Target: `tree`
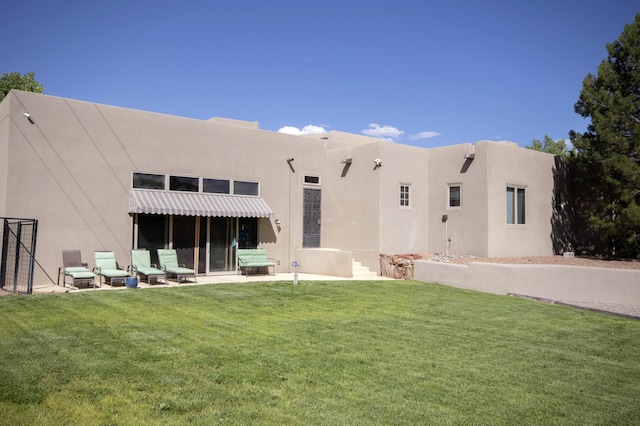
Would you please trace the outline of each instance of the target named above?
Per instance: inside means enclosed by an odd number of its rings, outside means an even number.
[[[612,43],[607,44],[608,58],[599,65],[597,75],[588,74],[585,78],[578,102],[574,106],[576,112],[586,118],[592,118],[586,132],[581,134],[571,131],[570,136],[576,152],[574,161],[578,171],[577,186],[581,191],[589,193],[588,201],[581,207],[589,209],[588,222],[599,234],[606,238],[609,244],[609,254],[618,256],[640,258],[640,12],[632,23],[626,25],[620,37]]]
[[[558,156],[563,157],[567,157],[570,153],[570,151],[566,144],[565,140],[561,139],[554,141],[549,135],[545,135],[543,141],[537,140],[533,140],[531,146],[526,145],[526,148],[538,151],[549,153]]]
[[[18,72],[13,72],[0,75],[0,103],[12,88],[36,93],[43,93],[43,88],[42,84],[36,81],[34,76],[34,72],[30,72],[22,75]]]

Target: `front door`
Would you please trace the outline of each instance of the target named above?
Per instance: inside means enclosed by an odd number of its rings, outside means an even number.
[[[320,248],[321,223],[321,190],[314,188],[304,188],[303,215],[303,248]]]

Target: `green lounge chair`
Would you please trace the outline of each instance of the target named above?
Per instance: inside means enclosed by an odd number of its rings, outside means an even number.
[[[197,282],[194,270],[185,267],[178,264],[177,254],[175,249],[159,249],[157,250],[160,266],[165,274],[165,280],[167,280],[169,276],[175,276],[178,282],[180,282],[188,277],[192,277]]]
[[[63,263],[63,267],[60,267],[58,273],[58,286],[59,284],[61,274],[63,277],[63,286],[66,286],[67,277],[71,277],[71,284],[74,288],[79,284],[91,284],[95,289],[95,279],[96,275],[89,270],[86,263],[83,263],[81,259],[81,250],[62,250]]]
[[[157,281],[159,277],[165,278],[165,283],[167,283],[164,271],[157,268],[157,265],[151,263],[151,259],[150,252],[145,249],[133,249],[131,252],[131,270],[133,275],[138,277],[142,280],[146,279],[147,283],[150,284]]]
[[[100,276],[100,285],[102,281],[103,276],[108,282],[111,287],[114,283],[119,282],[124,284],[125,280],[129,275],[127,272],[119,267],[116,261],[115,254],[113,251],[95,251],[94,256],[96,265],[94,269],[95,273]]]

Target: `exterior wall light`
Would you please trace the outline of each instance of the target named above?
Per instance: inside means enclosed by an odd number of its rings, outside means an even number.
[[[31,124],[34,124],[34,122],[31,116],[28,112],[24,112],[23,115]]]

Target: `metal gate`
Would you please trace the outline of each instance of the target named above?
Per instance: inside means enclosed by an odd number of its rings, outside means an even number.
[[[304,188],[303,207],[304,211],[303,218],[303,248],[320,248],[321,223],[321,189]]]
[[[37,227],[37,219],[0,218],[2,222],[2,231],[0,244],[1,248],[0,279],[0,292],[31,294],[33,289]]]

